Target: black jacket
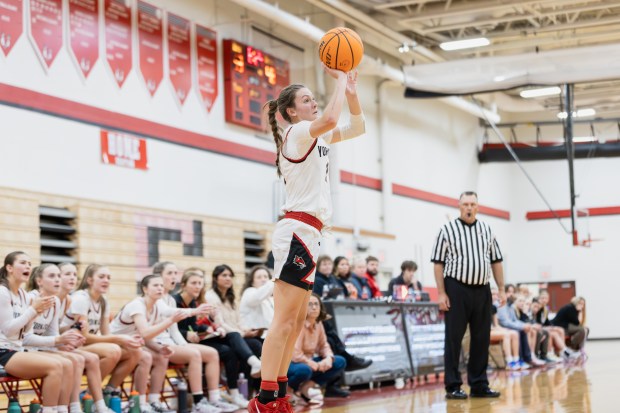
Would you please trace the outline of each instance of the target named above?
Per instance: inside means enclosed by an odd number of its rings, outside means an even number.
[[[571,302],[560,309],[552,321],[553,325],[568,329],[569,324],[580,325],[579,317],[579,313],[576,308]]]
[[[189,331],[198,332],[196,333],[206,332],[208,327],[205,325],[198,325],[196,321],[196,316],[192,316],[178,322],[178,326],[179,330],[185,339],[187,340],[187,334]],[[176,294],[172,296],[177,304],[177,308],[196,308],[197,306],[195,300],[192,300],[189,305],[186,305],[182,298],[180,294]]]
[[[393,294],[394,286],[405,285],[406,285],[408,289],[412,288],[416,290],[422,291],[422,284],[418,281],[417,280],[415,287],[413,283],[406,284],[403,277],[402,272],[399,276],[391,280],[389,283],[387,291],[387,296],[389,297],[393,296]]]
[[[318,295],[318,296],[323,298],[324,286],[327,285],[331,288],[340,287],[344,287],[333,274],[325,275],[317,271],[315,275],[315,281],[312,289],[314,293]],[[342,292],[346,295],[347,294],[346,289]]]

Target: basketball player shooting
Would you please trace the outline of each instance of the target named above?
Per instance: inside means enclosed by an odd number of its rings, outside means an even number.
[[[278,175],[284,177],[287,199],[283,207],[284,217],[276,225],[272,242],[276,283],[274,290],[275,314],[263,347],[262,358],[262,380],[259,395],[250,401],[248,409],[251,413],[293,412],[286,395],[287,373],[295,344],[306,317],[307,307],[314,280],[323,224],[330,219],[332,212],[329,175],[329,145],[362,135],[365,130],[365,122],[357,94],[357,73],[331,69],[324,65],[324,71],[336,81],[332,96],[321,115],[311,90],[302,85],[292,84],[283,89],[277,99],[267,102],[269,122],[277,148],[276,165]],[[345,126],[336,126],[346,98],[350,112],[350,123]],[[290,124],[282,130],[276,120],[276,111]]]

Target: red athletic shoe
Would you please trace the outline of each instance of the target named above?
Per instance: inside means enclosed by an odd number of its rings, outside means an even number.
[[[258,397],[250,399],[247,409],[249,413],[276,413],[287,412],[286,410],[282,410],[282,403],[278,400],[271,402],[267,404],[263,404],[258,401]]]
[[[283,413],[294,413],[294,411],[293,407],[290,402],[290,395],[286,395],[284,398],[278,398],[277,401],[279,404],[278,408],[279,408],[278,412]]]

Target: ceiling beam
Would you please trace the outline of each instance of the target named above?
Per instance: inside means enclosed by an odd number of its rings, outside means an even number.
[[[486,37],[490,39],[500,38],[521,37],[528,35],[538,35],[562,31],[590,28],[601,26],[620,24],[620,16],[614,16],[608,18],[584,20],[573,23],[565,23],[557,25],[549,25],[539,28],[523,29],[519,29],[502,32],[490,32],[485,34]]]
[[[506,1],[498,2],[488,2],[483,5],[481,4],[473,5],[469,3],[463,6],[454,6],[448,10],[437,8],[419,14],[415,16],[408,17],[401,20],[401,23],[407,23],[432,19],[441,19],[451,17],[461,17],[467,14],[477,14],[487,12],[502,10],[511,10],[518,6],[538,4],[539,5],[556,2],[559,0],[526,0],[526,1],[510,0]]]
[[[435,2],[439,2],[444,0],[404,0],[402,1],[388,2],[383,4],[375,5],[374,8],[376,10],[382,10],[405,6],[415,6],[413,5],[423,6],[428,3]]]
[[[554,16],[559,14],[580,12],[587,11],[592,11],[610,8],[609,4],[600,4],[598,5],[586,5],[578,7],[574,7],[569,9],[556,10],[544,12],[540,12],[535,16],[528,14],[511,15],[495,18],[485,19],[487,20],[474,19],[470,22],[466,22],[442,25],[433,27],[426,27],[415,30],[424,35],[444,31],[459,29],[463,27],[477,27],[494,24],[498,24],[523,20],[527,20],[532,17],[540,18]],[[615,7],[620,8],[620,4],[616,4]]]

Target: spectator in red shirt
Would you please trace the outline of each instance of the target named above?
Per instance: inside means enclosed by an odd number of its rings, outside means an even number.
[[[366,259],[366,271],[364,275],[365,279],[366,279],[371,291],[371,296],[374,298],[378,297],[382,297],[381,291],[375,278],[378,273],[379,261],[376,257],[372,256],[368,256]]]

